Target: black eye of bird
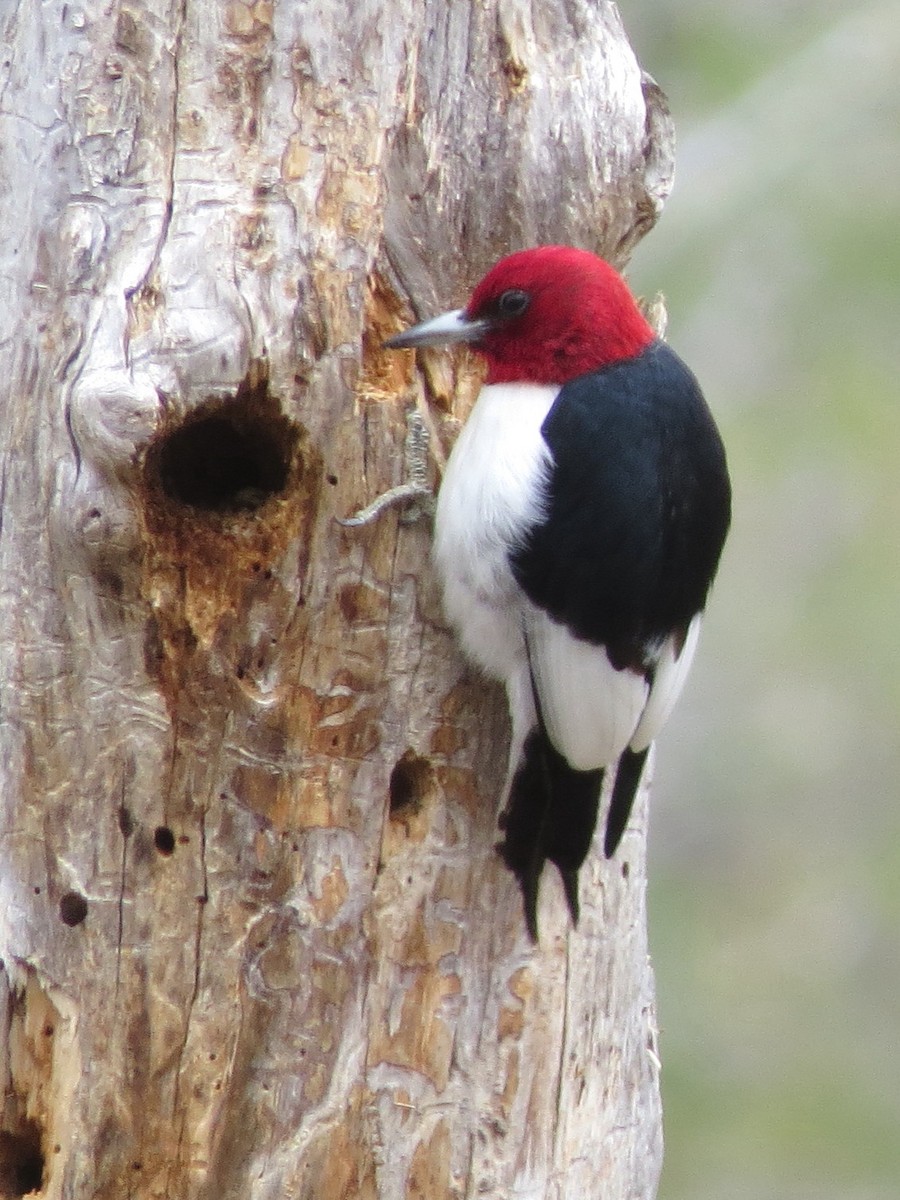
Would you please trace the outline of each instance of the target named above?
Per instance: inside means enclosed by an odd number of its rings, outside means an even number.
[[[530,302],[530,297],[527,292],[517,289],[510,289],[503,292],[497,300],[497,311],[499,316],[504,319],[516,318],[524,313]]]

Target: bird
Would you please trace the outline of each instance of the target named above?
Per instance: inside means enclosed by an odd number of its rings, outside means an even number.
[[[541,245],[500,258],[475,287],[465,306],[421,322],[384,342],[395,350],[465,343],[487,362],[483,385],[447,460],[436,503],[432,555],[447,617],[467,657],[506,688],[511,724],[509,763],[500,806],[500,855],[519,883],[528,935],[537,942],[539,885],[547,861],[557,867],[573,925],[580,919],[579,874],[595,835],[605,772],[615,771],[603,839],[605,858],[613,858],[626,828],[648,754],[681,691],[696,649],[701,620],[730,524],[731,490],[723,441],[694,374],[650,326],[620,272],[592,251],[565,245]]]

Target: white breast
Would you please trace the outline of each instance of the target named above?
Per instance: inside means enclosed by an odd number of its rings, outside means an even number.
[[[438,498],[433,549],[435,563],[443,586],[445,610],[468,653],[489,673],[506,682],[518,667],[525,652],[519,604],[522,597],[509,568],[508,550],[520,542],[527,528],[541,518],[541,498],[550,463],[549,451],[539,430],[559,390],[558,386],[499,384],[483,388],[449,458]]]

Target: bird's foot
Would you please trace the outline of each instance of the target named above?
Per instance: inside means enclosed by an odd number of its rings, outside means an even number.
[[[425,516],[432,516],[434,508],[434,493],[428,481],[428,456],[429,432],[419,411],[414,406],[406,414],[407,431],[404,443],[405,482],[389,489],[350,517],[337,519],[340,524],[346,527],[359,527],[373,522],[387,509],[402,505],[403,511],[399,519],[402,524],[410,524]]]

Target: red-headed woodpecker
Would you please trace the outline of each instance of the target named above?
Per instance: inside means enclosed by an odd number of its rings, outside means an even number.
[[[696,380],[676,354],[655,336],[619,273],[596,255],[571,247],[543,246],[504,257],[478,284],[465,308],[428,320],[389,340],[387,347],[406,348],[466,342],[487,360],[486,381],[450,456],[437,501],[433,555],[443,588],[445,610],[468,656],[506,686],[512,723],[512,740],[503,814],[501,854],[522,888],[528,930],[536,939],[538,885],[548,858],[560,871],[573,921],[578,919],[578,872],[591,846],[605,769],[616,769],[605,834],[605,856],[612,857],[626,826],[648,751],[682,689],[695,649],[704,608],[730,522],[730,487],[722,442]]]

